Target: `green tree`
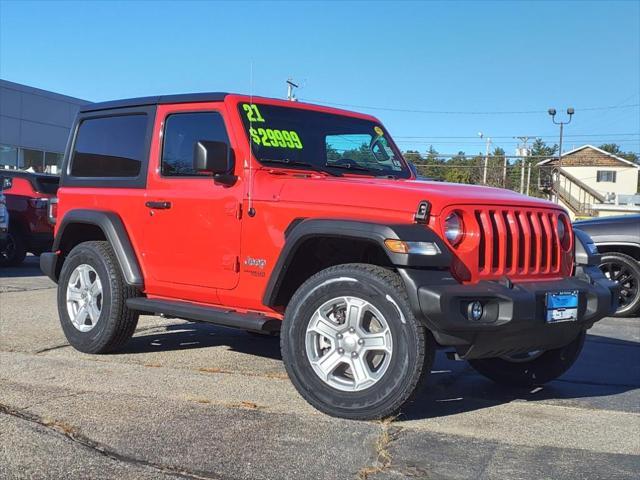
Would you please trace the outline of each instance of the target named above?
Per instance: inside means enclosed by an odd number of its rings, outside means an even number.
[[[501,147],[496,147],[490,155],[488,159],[487,176],[487,184],[496,187],[503,187],[503,170],[505,158],[505,152]]]
[[[526,160],[527,169],[531,165],[530,194],[531,196],[543,198],[547,197],[547,193],[540,189],[541,183],[546,183],[551,177],[550,167],[537,167],[538,163],[553,157],[558,153],[558,144],[548,145],[540,138],[536,138],[532,145],[530,156]],[[542,174],[542,182],[540,181]],[[526,182],[525,184],[525,192],[526,190]]]
[[[637,154],[633,152],[625,152],[621,150],[620,146],[614,143],[604,144],[599,146],[599,148],[607,152],[630,161],[637,163],[640,161]]]
[[[470,183],[472,184],[481,185],[483,180],[483,173],[484,157],[482,154],[478,154],[469,159],[470,169]]]
[[[537,163],[553,156],[557,154],[558,150],[558,144],[551,145],[547,145],[541,138],[536,138],[531,147],[531,155],[530,153],[531,160]]]
[[[444,164],[444,160],[439,157],[439,154],[431,144],[424,157],[423,162],[424,167],[421,172],[426,177],[440,180],[444,180],[445,176],[444,168],[442,167]]]
[[[467,184],[471,183],[472,174],[470,166],[472,166],[471,159],[467,158],[464,152],[460,151],[457,155],[454,156],[446,162],[445,180],[449,182],[458,183],[463,183]]]
[[[413,150],[409,150],[403,153],[404,158],[408,161],[412,162],[416,165],[418,172],[421,176],[440,180],[444,180],[444,174],[442,166],[443,162],[439,157],[438,153],[431,145],[425,155],[421,155],[418,151]]]

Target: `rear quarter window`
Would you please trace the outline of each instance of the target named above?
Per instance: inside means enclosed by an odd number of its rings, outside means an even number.
[[[143,161],[146,154],[146,136],[148,120],[145,113],[84,119],[80,124],[76,137],[71,160],[70,174],[75,177],[136,177],[140,174]]]

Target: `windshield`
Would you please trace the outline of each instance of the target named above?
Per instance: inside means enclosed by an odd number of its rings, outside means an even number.
[[[259,104],[239,103],[239,112],[251,142],[254,156],[260,162],[266,164],[287,164],[291,166],[310,166],[315,169],[335,172],[404,178],[410,178],[410,172],[400,153],[389,139],[386,131],[376,122],[346,116],[313,111],[296,108]]]

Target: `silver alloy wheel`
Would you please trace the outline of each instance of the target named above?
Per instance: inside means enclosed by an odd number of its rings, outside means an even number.
[[[69,279],[66,294],[67,311],[70,319],[75,328],[82,332],[87,332],[93,329],[99,320],[102,308],[103,292],[100,279],[94,268],[87,264],[81,264],[74,269]]]
[[[332,387],[342,391],[361,391],[370,387],[380,380],[388,369],[393,351],[393,341],[391,331],[386,320],[377,308],[365,300],[356,297],[342,296],[327,301],[315,311],[307,327],[305,343],[307,356],[315,373],[326,383]]]

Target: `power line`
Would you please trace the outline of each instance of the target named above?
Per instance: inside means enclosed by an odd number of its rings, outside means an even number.
[[[398,139],[398,138],[407,139],[476,139],[478,136],[405,136],[393,135],[393,138]],[[593,137],[622,136],[640,136],[640,132],[638,133],[621,133],[599,134],[577,134],[565,135],[565,137]],[[529,135],[533,138],[550,138],[548,137],[556,138],[557,134],[549,134],[547,135]],[[492,138],[503,138],[510,139],[514,138],[513,134],[508,136],[492,136]]]
[[[474,154],[460,153],[450,154],[438,153],[434,155],[425,155],[419,152],[413,152],[403,151],[403,154],[417,155],[421,160],[432,159],[449,159],[451,158],[480,159],[484,158],[484,155],[480,153]],[[530,155],[526,156],[510,155],[498,155],[490,154],[489,159],[501,159],[505,158],[512,159],[548,159],[550,160],[557,159],[557,154],[547,155]],[[602,156],[594,155],[585,155],[580,157],[583,159],[587,159],[598,160],[602,159]],[[625,152],[628,153],[632,153],[640,157],[640,152]],[[596,166],[595,162],[594,165],[583,165],[586,166]]]
[[[306,98],[302,101],[344,107],[363,109],[387,111],[411,113],[433,114],[452,115],[500,115],[523,114],[546,114],[547,110],[500,111],[443,111],[415,109],[372,106],[348,104],[332,102],[316,99]],[[599,111],[640,107],[640,102],[635,104],[591,107],[582,107],[578,109],[581,111]]]
[[[481,142],[475,141],[457,141],[425,140],[405,140],[396,138],[395,140],[396,144],[411,145],[476,145],[480,146],[485,145]],[[627,139],[602,139],[599,141],[593,141],[592,144],[604,144],[608,143],[623,144],[632,141]],[[517,145],[520,143],[516,141],[497,141],[493,144],[500,145]],[[584,144],[585,141],[574,141],[570,144]]]

